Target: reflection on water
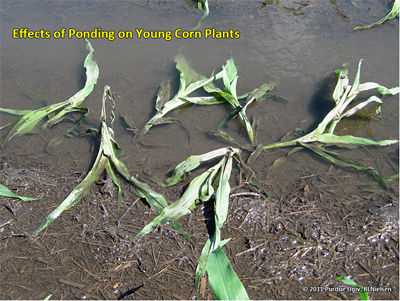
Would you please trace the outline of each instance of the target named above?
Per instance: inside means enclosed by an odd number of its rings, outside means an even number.
[[[48,2],[1,2],[1,108],[34,109],[41,107],[25,94],[53,103],[66,100],[84,86],[85,74],[82,68],[86,53],[84,40],[75,38],[25,39],[12,39],[13,28],[28,28],[33,31],[44,29],[53,33],[62,29],[115,31],[117,39],[90,39],[95,51],[94,59],[101,69],[98,84],[82,105],[90,109],[90,117],[82,130],[88,127],[98,127],[102,89],[107,83],[116,95],[118,114],[132,117],[136,127],[142,127],[155,112],[155,98],[159,85],[171,76],[176,79],[171,83],[175,93],[178,86],[178,77],[173,60],[179,48],[198,73],[208,76],[232,55],[238,68],[238,94],[245,93],[277,78],[280,84],[273,92],[289,100],[288,104],[267,100],[248,110],[249,117],[261,119],[258,140],[265,145],[275,142],[288,132],[300,128],[307,129],[317,122],[328,108],[334,81],[332,73],[344,63],[349,63],[350,76],[353,80],[358,60],[363,57],[362,82],[374,81],[389,87],[398,86],[398,18],[372,30],[356,32],[350,30],[359,22],[367,24],[387,9],[386,1],[363,1],[357,8],[348,1],[262,1],[248,1],[244,2],[218,1],[211,6],[210,14],[201,24],[200,32],[207,28],[226,31],[233,30],[240,32],[240,39],[186,39],[174,37],[169,41],[165,39],[137,38],[135,30],[158,31],[191,30],[197,23],[202,13],[185,1],[152,1],[68,2],[64,1]],[[127,131],[122,117],[115,124],[116,139],[125,153],[122,158],[130,170],[149,170],[161,177],[174,166],[191,155],[204,153],[228,144],[204,134],[208,130],[215,130],[219,121],[229,112],[229,108],[213,105],[186,108],[169,114],[187,125],[191,138],[189,145],[185,130],[177,124],[154,127],[139,143],[132,143],[132,131]],[[89,169],[91,163],[89,154],[96,145],[92,139],[78,138],[65,142],[55,153],[56,159],[44,153],[45,145],[58,133],[62,133],[71,125],[66,121],[45,133],[13,139],[4,149],[2,153],[36,156],[56,163],[71,164],[71,168]],[[382,116],[385,122],[375,127],[375,139],[392,139],[398,137],[398,103],[396,97],[389,97],[382,107]],[[242,144],[248,143],[246,136],[240,137],[238,123],[230,122],[225,130]],[[273,158],[263,157],[256,168],[262,171],[271,164]],[[16,119],[12,116],[1,114],[1,126]],[[135,34],[130,38],[119,38],[116,34],[121,31],[130,31]],[[299,162],[309,167],[313,159],[308,158],[309,162]],[[6,131],[2,129],[1,138],[5,137]]]

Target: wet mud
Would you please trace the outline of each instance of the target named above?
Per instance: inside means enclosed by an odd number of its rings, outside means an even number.
[[[36,236],[30,236],[44,216],[57,205],[82,178],[83,174],[50,172],[47,164],[14,168],[22,164],[9,159],[7,163],[2,159],[0,177],[17,194],[40,197],[38,201],[25,202],[1,197],[0,233],[1,249],[0,298],[5,299],[42,299],[51,294],[54,299],[194,299],[194,277],[198,259],[207,237],[207,214],[202,203],[180,221],[194,242],[189,242],[168,224],[158,227],[155,231],[133,243],[130,239],[155,217],[155,213],[137,198],[128,184],[123,182],[124,199],[122,207],[118,213],[115,187],[106,189],[107,182],[101,180],[80,203],[64,213],[43,232]],[[399,268],[398,198],[391,192],[356,195],[334,195],[320,187],[320,177],[329,180],[329,173],[299,180],[290,192],[279,197],[274,196],[267,202],[257,196],[245,182],[233,185],[228,219],[222,230],[222,237],[232,239],[226,244],[225,251],[251,299],[358,299],[358,294],[334,278],[341,276],[350,276],[361,286],[383,291],[372,291],[368,293],[372,299],[398,299]],[[201,287],[201,299],[213,299],[211,291],[205,283]],[[180,185],[168,196],[178,198],[185,185]]]

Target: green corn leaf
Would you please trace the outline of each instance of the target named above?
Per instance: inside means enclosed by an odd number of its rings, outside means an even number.
[[[74,205],[78,203],[83,197],[91,188],[98,179],[101,174],[104,170],[108,161],[108,157],[104,156],[102,152],[99,152],[95,162],[92,168],[84,179],[66,198],[58,207],[43,220],[39,228],[34,231],[33,234],[37,234],[44,229],[56,219],[58,218],[61,213],[70,208]]]
[[[196,201],[202,197],[207,189],[204,189],[204,184],[208,177],[215,175],[215,171],[219,169],[222,161],[220,163],[193,179],[184,193],[179,199],[167,207],[165,207],[159,215],[153,221],[148,224],[135,236],[134,240],[138,239],[139,237],[147,234],[151,232],[157,225],[166,223],[173,220],[177,220],[191,210],[196,206]]]
[[[0,111],[3,112],[14,115],[22,116],[27,114],[33,111],[31,110],[20,110],[6,109],[0,108]]]
[[[165,181],[166,185],[170,186],[174,185],[184,179],[185,175],[189,172],[195,169],[203,162],[209,161],[215,158],[220,157],[226,154],[231,148],[221,148],[216,150],[215,150],[202,155],[197,155],[191,156],[187,159],[176,166],[173,172],[173,175]],[[240,151],[234,147],[233,152],[237,153]]]
[[[44,300],[45,301],[50,300],[50,299],[52,295],[53,294],[48,295]]]
[[[400,8],[400,0],[395,0],[395,1],[392,8],[387,15],[378,21],[368,25],[364,26],[358,26],[353,29],[354,30],[359,30],[368,29],[380,24],[384,23],[386,21],[394,18],[399,14]]]
[[[199,0],[198,3],[198,9],[202,11],[203,12],[202,16],[197,25],[193,30],[197,30],[200,26],[203,19],[208,16],[209,12],[209,7],[208,0]]]
[[[325,117],[315,130],[297,139],[291,141],[274,143],[263,148],[268,149],[277,147],[294,146],[300,145],[311,149],[332,162],[341,166],[351,166],[360,170],[366,170],[372,173],[386,189],[386,184],[379,175],[373,168],[368,168],[348,158],[346,158],[336,153],[330,152],[318,145],[318,143],[322,143],[326,145],[355,146],[367,145],[382,146],[387,146],[400,142],[397,140],[390,140],[374,141],[366,138],[356,137],[350,135],[338,136],[333,133],[337,124],[343,119],[351,116],[359,112],[371,103],[375,103],[376,107],[375,116],[380,116],[380,107],[382,104],[382,100],[375,96],[371,96],[368,100],[361,103],[346,111],[347,106],[354,100],[361,91],[372,90],[378,91],[379,93],[393,95],[399,93],[399,87],[389,89],[378,84],[371,82],[360,84],[360,73],[362,60],[359,60],[358,68],[353,85],[348,85],[347,69],[343,70],[337,70],[338,77],[336,86],[333,95],[335,106]],[[296,151],[289,152],[285,157],[277,160],[273,165],[283,161],[286,156]]]
[[[198,301],[199,297],[199,286],[201,278],[205,276],[207,269],[208,258],[211,252],[211,241],[212,240],[208,239],[203,247],[198,263],[196,270],[195,281],[196,298]],[[227,239],[220,242],[219,246],[222,247],[228,242],[231,240]]]
[[[170,97],[170,89],[171,91],[170,81],[168,80],[166,80],[162,82],[160,86],[157,94],[156,105],[155,107],[157,111],[161,111],[160,110],[169,99]]]
[[[22,117],[8,134],[0,147],[0,148],[11,139],[17,135],[25,134],[33,130],[40,121],[47,116],[59,110],[61,110],[58,114],[49,120],[42,126],[42,130],[46,130],[48,127],[61,120],[64,115],[72,111],[81,104],[86,97],[90,94],[96,84],[99,73],[97,63],[92,60],[93,53],[94,51],[89,41],[86,40],[88,50],[90,51],[85,60],[84,65],[86,69],[87,80],[86,81],[85,87],[68,100],[39,109],[30,111]],[[22,111],[18,111],[15,113],[22,113]],[[10,109],[6,112],[10,113]],[[3,109],[4,112],[7,109]]]
[[[232,169],[232,153],[230,153],[227,158],[225,163],[222,167],[221,173],[219,177],[219,183],[218,188],[216,192],[215,210],[216,222],[216,227],[220,228],[225,222],[227,217],[228,211],[229,202],[230,188],[229,180]]]
[[[377,142],[366,138],[356,137],[349,135],[339,136],[332,134],[327,134],[329,133],[325,134],[319,135],[309,139],[305,139],[299,138],[298,141],[302,143],[319,142],[329,144],[336,144],[340,143],[343,144],[364,145],[387,146],[400,142],[397,140],[385,140],[379,141]]]
[[[37,198],[33,198],[20,196],[15,194],[12,192],[5,186],[1,184],[0,185],[0,196],[8,197],[13,198],[17,198],[24,201],[28,201],[37,200]]]
[[[324,158],[337,165],[347,167],[351,167],[361,171],[367,171],[371,173],[379,182],[387,190],[387,186],[385,182],[381,177],[377,171],[371,167],[367,167],[354,160],[351,159],[334,152],[324,149],[321,145],[315,144],[300,144],[303,146],[308,148],[318,154]]]
[[[87,46],[87,50],[89,50],[89,53],[86,58],[84,62],[84,67],[86,70],[86,82],[84,87],[73,96],[67,100],[68,105],[55,116],[46,122],[42,127],[43,130],[47,130],[54,122],[55,120],[59,120],[61,117],[70,112],[72,108],[79,107],[80,105],[85,99],[93,90],[98,78],[99,74],[99,69],[97,63],[92,59],[93,57],[94,50],[89,41],[86,39]]]
[[[220,246],[219,246],[212,252],[211,252],[208,258],[207,269],[211,289],[216,300],[250,300],[242,284],[236,274],[232,268],[228,259]]]
[[[0,126],[0,130],[1,130],[10,126],[16,123],[18,121],[13,121],[15,122],[12,122],[1,127]],[[1,145],[0,147],[1,149]]]
[[[288,156],[301,150],[305,148],[301,146],[300,147],[296,147],[291,150],[288,152],[283,156],[275,160],[273,164],[269,167],[267,168],[269,169],[273,169],[275,168],[284,162]]]
[[[117,198],[117,209],[119,212],[122,201],[122,192],[121,185],[119,180],[116,176],[112,168],[112,166],[110,161],[109,159],[105,167],[106,171],[106,172],[112,179],[114,183],[117,187],[118,191]]]
[[[336,278],[336,280],[342,281],[345,284],[352,286],[353,288],[357,288],[360,296],[361,301],[362,300],[369,300],[369,297],[367,292],[365,292],[363,287],[358,285],[357,284],[357,283],[352,280],[348,277],[344,276],[341,276]]]
[[[50,113],[62,108],[68,103],[63,102],[61,103],[55,104],[48,107],[45,107],[37,110],[31,111],[20,119],[7,135],[2,144],[1,147],[10,140],[17,135],[20,135],[28,133],[33,130],[38,123]]]
[[[46,106],[48,106],[48,102],[38,97],[33,96],[26,92],[23,92],[25,95],[32,99],[39,104],[45,107]]]
[[[247,103],[252,103],[254,100],[257,101],[261,100],[266,93],[267,95],[267,92],[272,90],[275,87],[276,83],[275,82],[268,84],[269,83],[264,84],[258,88],[257,88],[250,93],[247,97],[245,105],[245,107]],[[241,98],[243,97],[238,97]]]
[[[393,181],[398,181],[399,179],[399,174],[395,174],[389,177],[383,178],[383,179],[385,183],[389,183]],[[371,183],[362,184],[365,185],[380,185],[380,183],[378,182],[369,182]]]

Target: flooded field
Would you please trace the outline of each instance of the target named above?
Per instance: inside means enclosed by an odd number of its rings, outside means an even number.
[[[193,1],[172,0],[168,1],[141,1],[78,1],[0,2],[1,26],[1,108],[24,110],[40,108],[37,97],[51,104],[67,100],[85,85],[84,59],[88,53],[85,40],[80,36],[85,31],[94,33],[90,40],[100,72],[96,87],[81,105],[89,110],[89,118],[78,127],[80,132],[99,127],[103,87],[109,84],[116,100],[115,138],[124,152],[121,158],[131,175],[148,184],[171,204],[181,196],[190,181],[207,168],[203,166],[177,185],[167,188],[160,187],[149,180],[148,173],[165,181],[177,164],[191,156],[230,146],[228,142],[209,133],[216,132],[218,123],[233,110],[227,105],[187,106],[167,114],[181,122],[155,126],[138,142],[121,116],[130,116],[139,130],[156,113],[155,102],[160,83],[170,78],[173,95],[179,87],[179,74],[175,67],[174,59],[179,50],[195,71],[208,77],[232,57],[238,70],[237,95],[252,91],[265,83],[278,83],[270,93],[284,98],[275,97],[253,104],[246,110],[250,120],[259,120],[257,142],[266,145],[280,141],[287,133],[293,134],[297,128],[311,132],[333,107],[332,93],[336,82],[335,71],[345,65],[353,82],[359,60],[363,59],[360,82],[376,82],[388,88],[399,86],[399,24],[397,18],[368,30],[352,31],[355,26],[373,23],[383,17],[391,8],[390,1],[327,1],[232,1],[228,0],[210,1],[210,13],[194,31],[202,15]],[[78,204],[64,213],[39,235],[29,236],[81,181],[92,167],[100,142],[91,134],[66,139],[59,145],[46,149],[49,142],[73,126],[72,120],[64,120],[45,132],[38,130],[30,134],[15,137],[3,146],[0,155],[0,182],[17,194],[40,199],[27,202],[0,196],[0,299],[43,299],[51,293],[53,299],[192,299],[196,296],[194,280],[197,263],[208,236],[204,203],[179,220],[194,242],[190,243],[169,224],[163,225],[134,243],[129,242],[142,228],[156,217],[156,213],[137,198],[131,185],[120,178],[123,192],[122,208],[118,211],[115,189],[105,194],[102,181],[96,182],[89,194]],[[286,154],[292,148],[278,148],[265,151],[250,165],[262,187],[271,195],[268,202],[245,193],[258,191],[244,179],[235,164],[230,182],[232,189],[228,219],[222,229],[222,238],[232,238],[223,249],[251,299],[357,299],[359,294],[334,278],[348,275],[361,286],[370,288],[370,299],[399,299],[398,180],[388,183],[388,190],[366,184],[376,180],[370,173],[335,165],[310,151],[303,150],[290,155],[278,168],[269,168],[275,160]],[[382,96],[381,120],[348,119],[338,127],[338,134],[359,136],[377,141],[399,138],[399,97]],[[399,146],[395,144],[383,147],[373,146],[333,150],[379,172],[383,179],[399,173]],[[246,160],[253,149],[241,123],[234,119],[222,128],[242,147],[242,158]],[[15,115],[0,113],[0,128],[18,119]],[[207,284],[202,289],[201,299],[214,299]],[[25,30],[44,34],[37,38],[24,38]],[[0,136],[2,142],[12,127],[1,129]],[[360,97],[366,100],[372,93],[367,92]],[[229,36],[219,36],[218,32],[229,32]]]

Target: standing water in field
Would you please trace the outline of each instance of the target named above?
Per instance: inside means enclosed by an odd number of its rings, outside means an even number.
[[[87,54],[85,37],[94,49],[93,59],[99,67],[99,77],[93,90],[78,107],[88,108],[88,116],[73,133],[80,134],[91,128],[99,129],[103,88],[108,84],[114,93],[116,118],[113,129],[116,141],[124,153],[120,158],[132,175],[148,183],[171,203],[180,197],[188,183],[196,174],[176,188],[168,189],[158,187],[147,179],[149,175],[165,180],[177,164],[190,157],[233,145],[215,135],[219,122],[234,109],[228,105],[187,105],[165,115],[175,122],[154,126],[138,141],[134,135],[157,113],[156,102],[160,86],[171,85],[170,100],[179,90],[179,75],[174,59],[179,51],[196,72],[206,77],[217,74],[232,56],[237,70],[237,96],[243,95],[267,83],[277,83],[269,93],[280,96],[251,104],[246,111],[249,121],[259,121],[257,143],[265,146],[278,142],[288,133],[287,140],[292,140],[296,127],[311,132],[334,106],[332,95],[336,81],[335,70],[347,67],[350,83],[354,80],[359,60],[363,60],[360,83],[376,82],[390,89],[399,85],[399,50],[398,17],[368,30],[353,30],[355,26],[370,24],[382,18],[391,8],[390,1],[226,1],[209,1],[209,15],[197,26],[202,14],[195,1],[172,0],[168,1],[41,2],[0,2],[1,26],[1,90],[0,107],[15,110],[35,110],[68,100],[85,86],[86,74],[83,65]],[[82,181],[94,162],[99,146],[98,138],[88,135],[65,137],[60,144],[47,147],[53,138],[64,135],[82,116],[82,112],[75,112],[46,131],[40,129],[46,118],[29,134],[14,137],[3,146],[0,155],[0,182],[17,194],[42,199],[30,202],[0,198],[1,264],[0,298],[41,299],[54,292],[54,298],[99,298],[114,299],[131,290],[127,297],[142,299],[176,298],[187,299],[194,297],[194,270],[207,234],[206,230],[196,233],[193,227],[205,224],[200,206],[182,220],[182,224],[196,243],[194,247],[170,229],[160,228],[135,245],[125,244],[156,216],[137,200],[134,192],[125,182],[122,209],[118,214],[116,202],[106,198],[99,189],[104,183],[96,183],[90,196],[53,223],[43,238],[34,242],[18,236],[33,232],[44,218]],[[234,199],[223,235],[234,239],[225,246],[234,268],[251,298],[304,299],[313,296],[301,294],[301,283],[318,286],[325,279],[329,285],[342,285],[331,281],[340,275],[335,266],[346,266],[348,274],[356,276],[358,285],[390,286],[395,293],[375,296],[387,299],[398,297],[398,268],[398,260],[379,247],[380,239],[390,247],[395,230],[394,223],[382,223],[383,215],[393,216],[398,202],[398,180],[388,182],[388,191],[373,193],[380,185],[363,186],[376,180],[369,174],[334,165],[305,150],[291,155],[278,168],[267,169],[290,149],[264,150],[250,166],[271,196],[271,201]],[[398,95],[382,97],[381,120],[357,116],[336,129],[338,135],[353,135],[378,141],[399,139]],[[334,150],[365,165],[375,168],[384,179],[398,173],[398,144],[389,146]],[[221,128],[242,147],[244,161],[254,149],[241,121],[236,117]],[[231,178],[231,187],[244,185],[245,178],[234,168]],[[19,117],[0,112],[0,128],[15,121]],[[357,246],[363,244],[374,262],[357,257]],[[376,281],[369,276],[382,267],[393,269]],[[0,131],[1,143],[13,125]],[[319,258],[320,262],[304,262],[311,255]],[[201,89],[190,96],[210,96]],[[205,286],[204,299],[212,296]],[[220,80],[214,84],[222,89],[225,84]],[[373,94],[359,95],[364,101]],[[334,261],[347,256],[349,262]],[[386,227],[377,229],[376,220]]]

